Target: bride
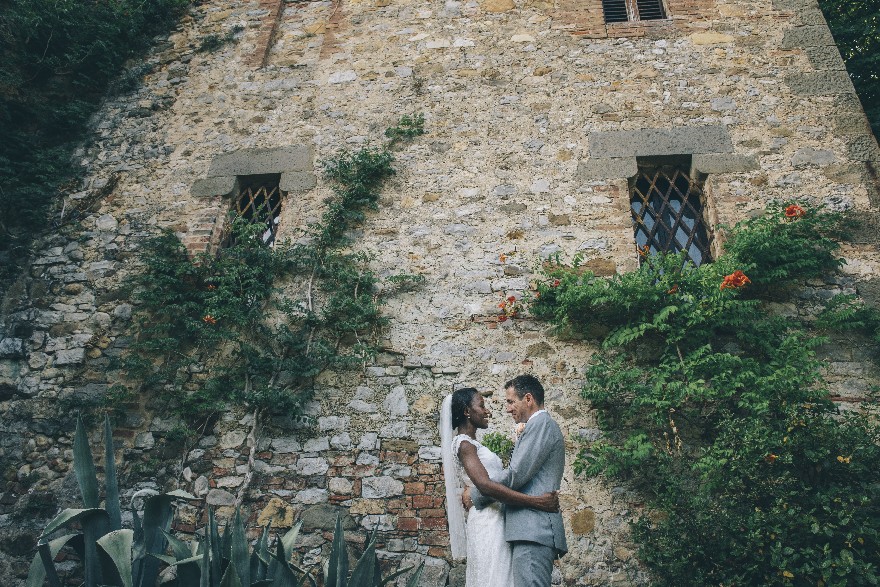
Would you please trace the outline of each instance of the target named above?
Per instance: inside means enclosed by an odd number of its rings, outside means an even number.
[[[476,430],[487,428],[490,414],[481,395],[473,388],[461,388],[445,398],[441,412],[441,445],[446,489],[450,539],[453,559],[467,558],[466,587],[510,587],[514,584],[511,566],[511,546],[504,538],[504,515],[501,503],[526,507],[553,512],[558,511],[558,494],[554,492],[536,496],[519,493],[491,480],[490,475],[502,473],[503,465],[499,457],[476,440]],[[465,528],[465,512],[460,500],[462,486],[476,486],[482,494],[493,498],[497,501],[481,510],[470,507]]]

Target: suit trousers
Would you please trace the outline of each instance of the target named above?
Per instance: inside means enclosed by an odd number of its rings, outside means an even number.
[[[553,563],[556,557],[556,549],[551,547],[533,542],[523,541],[511,542],[512,548],[512,563],[514,579],[514,587],[550,587]]]

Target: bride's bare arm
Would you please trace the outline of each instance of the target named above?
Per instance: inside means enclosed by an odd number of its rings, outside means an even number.
[[[558,511],[558,492],[545,493],[539,496],[527,495],[513,490],[499,483],[492,481],[477,454],[477,448],[469,442],[461,442],[458,451],[459,459],[465,471],[473,483],[484,496],[490,497],[500,502],[510,505],[522,506],[552,512]]]

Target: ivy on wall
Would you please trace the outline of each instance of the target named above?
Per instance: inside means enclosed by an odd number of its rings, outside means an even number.
[[[386,133],[391,139],[383,146],[343,152],[323,166],[334,193],[320,222],[309,228],[296,244],[280,243],[270,248],[260,238],[265,226],[237,218],[231,220],[229,244],[214,255],[203,254],[191,259],[176,236],[167,231],[148,241],[143,248],[144,270],[133,278],[134,295],[139,305],[136,336],[121,366],[128,380],[137,382],[138,391],[155,391],[167,398],[169,407],[189,421],[209,421],[213,415],[235,404],[296,416],[311,395],[315,376],[327,369],[343,369],[362,365],[378,352],[378,335],[387,321],[380,313],[381,298],[420,281],[420,276],[401,274],[381,279],[367,267],[368,255],[353,249],[349,232],[364,221],[366,211],[376,208],[382,184],[394,174],[392,148],[395,143],[423,134],[423,117],[404,117]]]
[[[647,507],[633,527],[641,561],[651,570],[655,585],[874,585],[880,562],[880,430],[876,400],[862,402],[863,410],[842,412],[829,398],[816,348],[825,341],[812,318],[822,308],[821,295],[811,300],[811,312],[797,311],[804,302],[798,295],[807,280],[828,279],[841,262],[836,256],[840,216],[791,204],[770,208],[764,215],[730,228],[724,254],[697,269],[677,255],[647,255],[638,270],[606,279],[572,268],[555,268],[539,287],[530,312],[555,324],[562,335],[600,339],[601,346],[587,369],[583,395],[596,409],[604,437],[585,445],[575,464],[576,472],[623,481],[644,496]],[[856,326],[876,332],[875,314],[845,298],[834,302],[819,326],[838,326],[858,317]],[[772,311],[781,304],[788,312]]]

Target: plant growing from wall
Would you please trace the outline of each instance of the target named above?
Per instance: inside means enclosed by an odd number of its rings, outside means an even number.
[[[814,347],[822,341],[806,318],[774,314],[764,300],[779,301],[807,280],[821,277],[838,266],[834,233],[839,216],[792,205],[770,208],[765,215],[731,228],[725,252],[715,262],[695,268],[676,255],[646,257],[638,270],[605,280],[574,268],[554,270],[540,286],[530,311],[555,323],[562,333],[578,337],[600,337],[601,347],[588,367],[583,395],[596,408],[604,437],[586,446],[574,466],[577,472],[624,481],[647,498],[647,512],[633,525],[641,560],[650,568],[656,585],[875,585],[880,564],[880,450],[876,403],[864,402],[864,412],[840,412],[828,396]]]
[[[269,409],[295,416],[311,394],[314,378],[325,369],[342,369],[365,364],[378,350],[378,334],[386,322],[380,311],[381,297],[419,281],[418,276],[394,275],[382,281],[367,267],[368,255],[352,249],[350,231],[364,221],[366,212],[376,208],[381,186],[393,174],[391,145],[423,132],[419,116],[389,130],[393,139],[381,147],[368,146],[354,152],[344,151],[324,165],[325,177],[331,182],[334,194],[322,218],[295,244],[265,245],[259,235],[264,228],[239,218],[231,221],[229,245],[215,254],[190,259],[179,240],[167,231],[148,241],[143,248],[144,270],[134,278],[135,296],[139,303],[137,337],[122,367],[129,379],[140,382],[141,389],[163,393],[185,418],[204,421],[230,405],[246,405],[258,411]]]

